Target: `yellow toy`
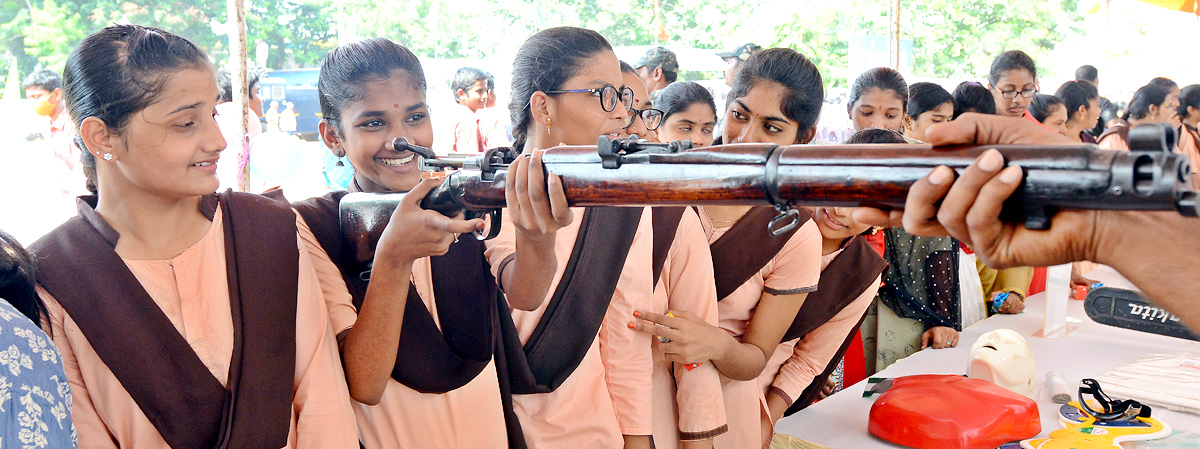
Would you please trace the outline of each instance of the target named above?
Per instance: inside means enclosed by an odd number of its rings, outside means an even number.
[[[1152,417],[1135,417],[1129,420],[1111,421],[1099,421],[1085,410],[1078,401],[1073,401],[1061,408],[1060,418],[1067,427],[1050,433],[1050,438],[1023,440],[1020,445],[1026,449],[1121,449],[1120,443],[1128,441],[1147,440],[1165,437],[1171,433],[1170,427]]]

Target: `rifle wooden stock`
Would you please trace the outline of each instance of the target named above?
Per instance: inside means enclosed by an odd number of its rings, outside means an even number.
[[[1099,149],[1092,145],[1010,146],[965,146],[936,148],[926,145],[893,145],[779,146],[763,144],[731,144],[674,152],[639,151],[603,157],[597,146],[564,146],[547,149],[542,159],[546,172],[560,175],[569,204],[573,206],[755,205],[798,206],[867,206],[887,209],[903,207],[910,186],[942,164],[961,174],[984,150],[995,148],[1004,155],[1006,164],[1023,167],[1025,180],[1005,207],[1004,218],[1009,221],[1023,221],[1028,228],[1045,229],[1055,208],[1135,210],[1176,210],[1195,217],[1195,193],[1190,190],[1190,171],[1186,156],[1165,152],[1124,152]],[[450,174],[444,182],[424,199],[421,206],[452,216],[461,212],[478,213],[505,207],[503,169],[488,177],[475,170],[463,170]],[[343,199],[343,219],[364,220],[364,210],[375,208],[374,215],[389,214],[398,198],[361,199],[352,194]],[[360,209],[356,217],[347,217],[347,207]]]

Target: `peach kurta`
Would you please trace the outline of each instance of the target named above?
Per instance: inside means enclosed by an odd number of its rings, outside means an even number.
[[[1184,125],[1180,131],[1177,146],[1177,152],[1181,153],[1189,158],[1192,176],[1192,185],[1194,189],[1200,189],[1200,132],[1188,125]]]
[[[779,367],[774,372],[766,369],[760,377],[760,383],[769,386],[766,394],[778,394],[790,404],[797,399],[817,375],[821,374],[840,348],[847,336],[852,333],[876,295],[881,282],[880,276],[869,287],[830,320],[799,340],[790,344],[780,344],[767,367]],[[762,421],[765,444],[772,438],[774,424],[769,418]],[[830,254],[822,256],[822,271],[843,251],[840,249]]]
[[[493,360],[479,375],[462,387],[443,394],[419,392],[389,378],[380,402],[374,406],[353,402],[362,442],[366,448],[443,448],[447,449],[462,448],[507,448],[507,436],[500,396],[496,367]],[[312,255],[324,288],[334,330],[344,330],[353,326],[355,318],[352,300],[338,269],[324,252],[308,227],[301,223],[300,232],[306,250]],[[414,261],[411,281],[439,328],[441,324],[437,312],[429,257]]]
[[[609,334],[602,338],[598,335],[575,371],[552,393],[513,396],[514,409],[521,423],[526,441],[531,449],[552,448],[618,448],[623,446],[622,427],[632,430],[645,429],[649,435],[652,359],[648,338],[630,334],[625,338]],[[648,304],[652,288],[651,257],[651,217],[648,211],[643,213],[605,318],[606,323],[612,322],[612,316],[631,317],[638,304]],[[544,302],[533,311],[512,310],[512,317],[522,343],[527,342],[544,313],[563,274],[578,235],[584,208],[571,208],[576,221],[557,232],[555,247],[557,269]],[[515,254],[515,229],[506,221],[498,238],[488,241],[487,256],[493,267],[493,274],[500,278],[497,271],[507,258]],[[609,365],[619,367],[617,371],[607,373],[601,350],[610,356]],[[620,325],[624,329],[630,318],[624,318]]]
[[[819,278],[821,266],[821,235],[815,223],[809,220],[800,227],[772,260],[768,261],[762,269],[720,302],[718,306],[721,327],[740,340],[747,329],[763,293],[770,293],[781,296],[815,291]],[[737,381],[722,376],[723,392],[727,416],[729,420],[729,432],[717,437],[714,442],[717,447],[755,448],[763,446],[761,424],[766,405],[764,392],[771,385],[761,383],[760,379]],[[701,208],[701,222],[710,242],[714,242],[726,233],[729,228],[716,228]],[[779,360],[773,365],[768,363],[763,372],[777,372],[784,360]],[[794,348],[795,341],[781,343]]]
[[[1130,149],[1126,140],[1122,139],[1119,133],[1112,133],[1099,140],[1098,146],[1103,149],[1125,151],[1129,151]]]
[[[233,347],[233,328],[227,283],[223,223],[218,208],[209,231],[195,244],[169,260],[124,260],[130,270],[219,382],[226,385]],[[352,448],[357,446],[354,417],[337,348],[312,260],[298,239],[299,256],[295,388],[288,448]],[[80,448],[169,448],[166,443],[125,389],[100,358],[74,321],[51,295],[39,287],[39,293],[46,302],[55,343],[63,354],[64,366],[74,399],[73,418],[77,426]]]
[[[728,430],[720,376],[713,363],[705,363],[690,371],[683,366],[671,362],[658,352],[654,352],[653,406],[653,432],[656,448],[679,448],[681,439],[698,440],[711,438]],[[689,208],[682,217],[653,296],[652,312],[664,314],[670,311],[688,311],[715,327],[719,323],[712,262],[707,240],[697,215]]]

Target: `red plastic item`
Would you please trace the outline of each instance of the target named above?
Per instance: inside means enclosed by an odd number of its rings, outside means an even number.
[[[891,387],[878,398],[871,408],[869,420],[869,432],[889,442],[920,449],[992,449],[1008,442],[1034,437],[1042,430],[1036,402],[987,381],[952,375],[916,375],[892,379]]]
[[[1027,293],[1026,297],[1029,297],[1041,292],[1045,291],[1047,280],[1047,267],[1034,267],[1034,275]]]
[[[1082,301],[1086,299],[1086,297],[1090,290],[1089,286],[1079,285],[1075,285],[1074,288],[1074,299]]]

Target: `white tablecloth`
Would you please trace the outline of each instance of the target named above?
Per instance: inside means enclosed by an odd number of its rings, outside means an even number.
[[[1047,371],[1057,371],[1063,374],[1069,384],[1076,387],[1082,378],[1094,376],[1148,353],[1163,352],[1171,353],[1184,352],[1200,354],[1200,342],[1155,335],[1097,324],[1085,315],[1082,301],[1070,300],[1067,313],[1069,325],[1076,328],[1057,341],[1032,336],[1042,329],[1045,293],[1028,297],[1025,311],[1017,315],[996,315],[964,330],[957,348],[927,349],[901,360],[874,376],[891,378],[917,374],[965,374],[970,346],[985,332],[1003,328],[1013,329],[1025,337],[1035,357],[1039,385],[1044,382]],[[861,397],[867,382],[860,382],[791,416],[781,419],[775,428],[777,432],[838,449],[852,449],[878,447],[900,447],[871,435],[867,430],[870,408],[874,399]],[[1042,437],[1062,427],[1057,420],[1059,405],[1052,402],[1040,385],[1031,396],[1037,402],[1042,422]],[[1178,430],[1200,433],[1200,416],[1154,408],[1154,416]],[[1130,283],[1110,268],[1102,267],[1086,275],[1111,287],[1132,288]]]

